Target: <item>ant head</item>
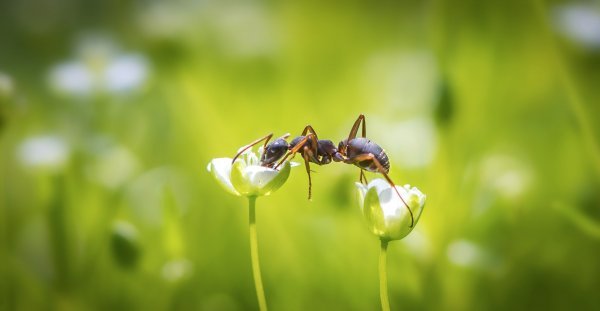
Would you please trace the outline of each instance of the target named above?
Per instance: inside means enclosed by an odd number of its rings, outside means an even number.
[[[272,164],[284,156],[287,151],[288,151],[289,145],[283,138],[279,138],[272,142],[273,143],[268,144],[261,157],[261,165],[268,166]]]
[[[337,148],[331,140],[318,140],[318,154],[323,155],[331,155],[337,152]]]

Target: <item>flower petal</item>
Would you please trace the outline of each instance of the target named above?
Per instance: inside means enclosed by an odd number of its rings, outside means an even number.
[[[359,182],[355,182],[358,192],[358,200],[361,211],[363,210],[364,202],[366,193],[368,189],[368,187]]]
[[[374,234],[382,238],[387,238],[387,229],[385,225],[385,220],[376,188],[372,188],[368,189],[365,196],[363,212],[369,228]]]
[[[239,196],[240,194],[233,186],[230,177],[232,169],[231,158],[215,158],[208,164],[207,169],[224,189],[229,192],[235,195]]]
[[[265,196],[269,195],[273,192],[280,188],[287,180],[290,174],[291,169],[291,165],[289,161],[286,161],[277,173],[261,190],[261,195],[265,195]]]
[[[368,184],[368,188],[375,188],[377,189],[377,193],[380,193],[386,190],[391,188],[391,186],[385,179],[379,178],[375,178]]]
[[[247,196],[265,196],[270,194],[282,186],[289,176],[290,170],[290,165],[288,162],[284,163],[280,170],[276,170],[271,168],[255,165],[248,165],[243,161],[236,161],[231,172],[231,180],[234,188],[241,194]]]
[[[230,179],[234,189],[240,194],[245,196],[249,196],[256,195],[253,191],[251,184],[248,182],[247,177],[245,173],[247,166],[245,161],[241,160],[237,160],[233,165],[231,170]]]
[[[256,165],[252,165],[247,167],[245,171],[246,180],[251,186],[253,190],[251,191],[256,195],[264,195],[264,189],[279,173],[279,171],[269,168]]]

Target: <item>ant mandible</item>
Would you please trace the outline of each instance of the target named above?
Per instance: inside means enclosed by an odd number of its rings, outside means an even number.
[[[290,156],[294,157],[296,153],[300,153],[304,160],[309,183],[308,199],[311,199],[312,182],[311,178],[310,163],[314,163],[318,165],[325,165],[331,163],[331,161],[352,164],[360,168],[359,181],[366,184],[367,180],[364,171],[382,174],[406,207],[411,215],[411,228],[414,224],[414,219],[412,211],[400,194],[394,183],[389,176],[390,163],[387,155],[381,147],[366,137],[366,125],[365,118],[362,113],[355,122],[347,139],[342,140],[336,148],[331,140],[320,140],[311,125],[307,125],[300,136],[296,137],[289,144],[286,140],[290,135],[286,134],[270,143],[273,133],[256,140],[241,148],[233,159],[232,163],[245,151],[264,140],[264,151],[260,160],[261,166],[270,167],[276,169]],[[356,137],[362,123],[362,137]]]

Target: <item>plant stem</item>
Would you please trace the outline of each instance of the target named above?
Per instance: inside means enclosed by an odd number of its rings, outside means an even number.
[[[257,238],[255,209],[256,197],[249,197],[249,220],[250,240],[251,256],[253,275],[258,302],[259,306],[259,310],[263,311],[267,311],[267,306],[262,281],[260,269],[258,249]]]
[[[387,269],[386,258],[388,242],[387,240],[381,239],[381,244],[379,262],[379,267],[380,289],[380,294],[381,306],[383,311],[389,311],[390,307],[388,295],[387,280]]]

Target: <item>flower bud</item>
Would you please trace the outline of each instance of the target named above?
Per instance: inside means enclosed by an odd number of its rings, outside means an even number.
[[[233,164],[231,158],[218,158],[214,159],[208,164],[207,169],[224,189],[235,195],[251,197],[252,196],[268,196],[282,186],[288,179],[291,165],[289,161],[284,162],[278,170],[272,168],[261,166],[259,161],[260,157],[260,152],[258,155],[251,151],[248,151],[240,156]]]
[[[426,198],[424,194],[415,187],[410,188],[410,184],[403,187],[396,186],[396,188],[406,203],[412,211],[414,218],[414,223],[411,228],[411,216],[406,206],[399,197],[392,187],[386,180],[378,178],[373,180],[367,185],[356,183],[359,195],[359,203],[368,225],[369,229],[376,235],[385,240],[398,240],[403,238],[409,234],[416,225],[422,213]]]

